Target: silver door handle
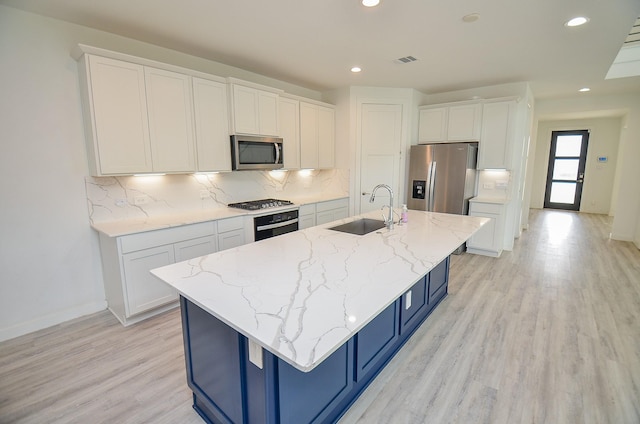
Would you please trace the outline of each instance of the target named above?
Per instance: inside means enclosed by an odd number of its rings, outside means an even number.
[[[372,194],[370,193],[372,192],[362,192],[362,194],[363,196],[368,195]]]
[[[276,150],[276,155],[275,164],[278,164],[280,161],[280,149],[278,143],[274,143],[274,146]]]

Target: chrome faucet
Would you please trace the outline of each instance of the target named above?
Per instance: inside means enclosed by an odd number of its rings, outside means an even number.
[[[393,207],[393,192],[390,186],[384,184],[380,184],[375,186],[371,194],[369,201],[370,203],[374,203],[376,191],[380,188],[384,188],[388,190],[390,197],[390,201],[388,206],[389,208],[389,214],[386,218],[383,212],[383,216],[385,224],[388,229],[392,230],[394,225],[393,212],[394,214]],[[387,204],[381,208],[383,209]]]

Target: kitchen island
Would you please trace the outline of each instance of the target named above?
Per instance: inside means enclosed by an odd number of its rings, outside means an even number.
[[[489,220],[484,218],[414,211],[409,211],[409,222],[389,230],[384,228],[362,236],[334,231],[330,227],[361,218],[353,217],[152,270],[154,274],[180,292],[188,383],[194,394],[194,407],[205,420],[216,423],[283,423],[332,422],[338,419],[447,293],[449,255]],[[360,216],[379,219],[379,211]]]

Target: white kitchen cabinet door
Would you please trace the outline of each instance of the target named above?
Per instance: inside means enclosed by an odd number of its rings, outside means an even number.
[[[148,271],[152,269],[171,264],[175,262],[174,245],[166,245],[122,255],[126,294],[127,314],[129,316],[144,312],[156,307],[175,301],[177,297],[177,293],[172,287],[158,279]]]
[[[193,77],[194,114],[195,120],[197,169],[201,172],[218,171],[231,171],[231,161],[227,90],[226,85],[219,82]]]
[[[279,101],[280,133],[283,139],[283,147],[284,153],[283,164],[286,169],[300,169],[300,126],[299,101],[297,100],[281,97]]]
[[[190,76],[153,68],[145,67],[145,79],[153,168],[153,172],[195,172],[195,147],[194,140],[191,81]]]
[[[348,199],[338,199],[330,201],[322,202],[316,204],[316,224],[319,225],[331,222],[348,217]]]
[[[335,109],[319,105],[304,102],[300,102],[300,167],[308,169],[311,168],[321,168],[323,169],[335,167]]]
[[[321,169],[329,169],[335,167],[335,110],[327,107],[319,106],[318,109],[318,167]]]
[[[258,108],[259,134],[270,136],[280,136],[278,111],[279,101],[279,95],[274,93],[258,90]]]
[[[183,261],[211,254],[217,251],[217,236],[207,236],[181,242],[174,244],[175,260],[177,262]]]
[[[88,137],[89,163],[92,176],[127,174],[152,171],[152,164],[145,89],[144,68],[140,65],[87,54],[85,58],[83,78],[87,79],[85,106],[85,118],[87,122],[87,132],[91,131],[92,136]]]
[[[232,85],[233,107],[233,113],[234,133],[247,134],[251,134],[255,135],[259,134],[258,99],[258,94],[256,89],[239,85]]]
[[[480,136],[482,109],[482,105],[478,103],[476,104],[469,104],[449,107],[447,126],[447,141],[478,141]]]
[[[478,158],[478,169],[502,168],[507,169],[511,169],[511,148],[514,136],[513,132],[514,128],[513,121],[515,116],[516,106],[516,101],[504,101],[500,102],[492,102],[483,104],[482,129],[479,145]]]
[[[245,233],[244,229],[238,229],[218,234],[218,245],[220,251],[240,246],[246,244]]]
[[[471,253],[495,257],[499,257],[503,250],[503,239],[506,216],[506,206],[502,204],[478,202],[470,202],[469,211],[469,216],[473,216],[490,218],[490,221],[478,230],[467,242],[467,251]]]
[[[308,169],[313,168],[318,168],[319,164],[318,133],[318,106],[304,102],[300,102],[300,167]]]
[[[316,225],[316,204],[307,204],[305,205],[301,205],[299,209],[299,230],[312,227]]]
[[[447,140],[448,107],[439,107],[437,108],[433,108],[423,109],[419,111],[419,142],[442,142]]]
[[[240,85],[232,84],[233,108],[233,128],[235,133],[255,135],[279,136],[278,109],[279,94]]]

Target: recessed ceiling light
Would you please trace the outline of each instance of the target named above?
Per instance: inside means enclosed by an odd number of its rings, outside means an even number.
[[[467,23],[471,23],[476,21],[480,18],[480,14],[478,13],[472,13],[462,17],[463,22]]]
[[[380,2],[380,0],[362,0],[362,4],[367,7],[372,7],[377,6]]]
[[[565,26],[570,27],[580,26],[589,22],[589,18],[585,17],[576,17],[572,19],[571,19],[565,23]]]
[[[355,66],[351,68],[351,72],[354,73],[358,73],[362,71],[363,70],[359,67]]]
[[[586,92],[590,91],[590,88],[586,87],[579,89],[580,92]]]

